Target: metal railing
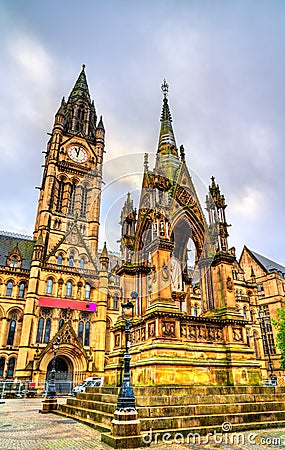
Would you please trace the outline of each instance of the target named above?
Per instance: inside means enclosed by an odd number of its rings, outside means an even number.
[[[28,381],[6,380],[0,380],[0,398],[25,398],[41,396],[46,396],[48,388],[48,381],[35,383]],[[62,396],[71,395],[73,387],[73,382],[70,380],[56,380],[55,383],[57,396]]]

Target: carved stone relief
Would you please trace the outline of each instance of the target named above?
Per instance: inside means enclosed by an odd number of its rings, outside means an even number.
[[[173,322],[169,322],[163,321],[162,324],[162,336],[165,337],[170,337],[174,338],[176,337],[175,332],[175,323]]]
[[[150,337],[154,337],[156,334],[156,329],[155,322],[151,322],[150,324],[149,322],[148,329],[148,336]]]
[[[222,329],[216,326],[208,326],[204,325],[188,324],[182,323],[180,326],[180,334],[182,338],[197,342],[223,342],[223,333]]]
[[[115,347],[119,347],[120,345],[120,334],[116,334],[115,337]]]
[[[236,341],[240,341],[244,340],[242,338],[242,330],[239,328],[233,328],[233,340]]]

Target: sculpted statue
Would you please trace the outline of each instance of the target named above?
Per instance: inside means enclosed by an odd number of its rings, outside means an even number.
[[[182,277],[181,264],[179,260],[175,257],[171,256],[170,260],[171,280],[171,287],[173,291],[181,291],[183,290]]]

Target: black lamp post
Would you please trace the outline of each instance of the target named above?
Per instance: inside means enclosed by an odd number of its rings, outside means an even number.
[[[124,358],[124,375],[118,398],[117,407],[117,411],[128,411],[135,410],[135,398],[132,387],[130,377],[130,356],[129,352],[130,342],[129,338],[130,334],[130,321],[133,317],[134,309],[134,304],[130,301],[122,304],[122,316],[125,321],[125,328],[126,344]]]
[[[275,381],[277,379],[276,378],[273,371],[273,364],[271,358],[269,345],[268,340],[266,323],[270,323],[270,318],[265,316],[265,311],[261,308],[260,307],[259,313],[257,317],[259,319],[260,323],[261,332],[263,344],[265,352],[265,354],[268,358],[268,369],[270,373],[270,379]]]
[[[60,338],[58,335],[57,337],[53,343],[52,345],[53,349],[53,354],[54,354],[52,362],[52,367],[51,374],[50,378],[48,382],[48,388],[46,398],[55,398],[56,396],[55,373],[56,374],[55,366],[56,364],[56,356],[60,343]]]

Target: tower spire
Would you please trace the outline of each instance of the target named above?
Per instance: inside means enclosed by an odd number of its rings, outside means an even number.
[[[174,134],[172,126],[172,119],[168,102],[168,98],[167,98],[169,87],[165,79],[164,80],[161,86],[164,98],[163,99],[163,104],[161,116],[161,125],[158,146],[158,154],[173,154],[178,156],[176,143]]]
[[[68,102],[73,103],[80,99],[85,101],[90,104],[91,102],[88,85],[86,76],[85,71],[85,64],[82,64],[82,69],[74,86],[71,92],[69,97]]]

